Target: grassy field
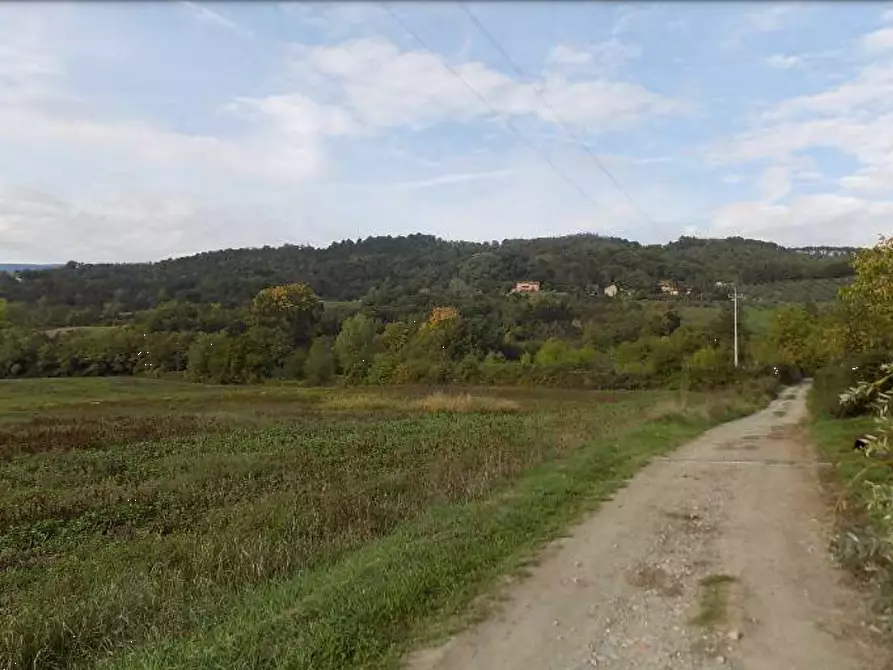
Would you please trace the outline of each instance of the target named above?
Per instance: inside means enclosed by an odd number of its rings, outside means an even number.
[[[742,304],[741,309],[741,322],[752,335],[763,335],[769,332],[774,311],[772,307]],[[683,303],[678,309],[683,324],[699,328],[706,328],[721,314],[721,308],[718,304],[706,305],[687,305]]]
[[[751,411],[767,399],[758,389],[694,394],[471,389],[443,394],[430,389],[323,390],[285,386],[221,387],[131,379],[76,379],[0,382],[0,668],[395,668],[401,653],[412,645],[453,628],[480,610],[479,596],[530,558],[531,552],[582,512],[608,496],[644,463],[716,423]]]

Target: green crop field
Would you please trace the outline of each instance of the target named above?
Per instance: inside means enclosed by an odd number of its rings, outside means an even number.
[[[664,452],[719,421],[751,411],[767,399],[757,387],[682,396],[672,392],[619,393],[545,390],[452,389],[447,396],[432,389],[304,389],[293,386],[226,387],[131,379],[73,379],[0,382],[0,668],[394,668],[401,653],[421,640],[439,635],[472,616],[499,576],[519,568],[537,547],[617,488],[653,455]]]

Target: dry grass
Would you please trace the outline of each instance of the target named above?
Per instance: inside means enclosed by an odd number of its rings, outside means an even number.
[[[437,392],[415,401],[410,405],[415,409],[419,409],[429,412],[439,412],[468,413],[486,412],[503,413],[520,411],[521,407],[519,403],[504,398],[475,396],[468,394],[450,394]]]
[[[363,412],[388,409],[407,411],[420,411],[430,413],[503,413],[521,411],[521,403],[503,397],[473,395],[469,393],[449,393],[437,391],[416,399],[395,396],[391,393],[379,392],[343,392],[331,395],[322,400],[319,406],[322,410]]]
[[[340,411],[368,411],[399,408],[403,404],[402,400],[393,398],[382,394],[366,393],[337,393],[327,397],[320,403],[320,407],[325,410]]]

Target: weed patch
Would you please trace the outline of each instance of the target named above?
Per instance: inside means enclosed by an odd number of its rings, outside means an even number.
[[[693,625],[708,628],[715,628],[725,623],[728,615],[728,599],[730,586],[738,580],[734,576],[722,574],[712,574],[700,580],[700,593],[698,603],[698,611],[691,621]]]

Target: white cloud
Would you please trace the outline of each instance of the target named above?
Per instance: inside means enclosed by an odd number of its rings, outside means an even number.
[[[833,149],[855,157],[864,166],[857,174],[841,182],[845,187],[866,189],[868,184],[875,184],[879,175],[888,173],[893,167],[893,113],[864,122],[857,122],[845,119],[822,119],[805,122],[781,124],[772,128],[753,132],[738,138],[724,151],[714,155],[722,163],[740,163],[768,159],[785,162],[802,153],[817,148]],[[806,174],[815,181],[817,176],[814,170],[807,170]]]
[[[636,45],[624,42],[615,38],[606,41],[589,45],[584,48],[579,48],[565,44],[559,44],[554,47],[547,57],[547,63],[562,66],[579,67],[583,71],[588,71],[591,75],[602,76],[608,76],[614,74],[620,67],[641,55],[641,48]]]
[[[756,182],[762,201],[733,203],[718,209],[712,217],[710,232],[717,235],[739,234],[788,243],[834,243],[869,244],[878,234],[890,231],[893,201],[887,200],[893,193],[893,61],[884,49],[893,45],[893,30],[888,28],[868,34],[855,41],[874,56],[863,62],[855,74],[816,93],[788,98],[766,109],[750,129],[712,147],[706,155],[719,165],[732,165],[756,162],[771,162]],[[811,150],[833,150],[855,158],[861,166],[854,174],[832,179],[821,173],[809,159]],[[831,191],[822,194],[791,196],[792,183],[825,184]],[[775,65],[786,65],[788,61],[778,58]],[[785,205],[777,202],[787,196]],[[812,55],[817,59],[828,53]]]
[[[840,185],[849,190],[861,193],[865,195],[877,195],[893,193],[893,165],[882,167],[871,167],[863,169],[852,175],[846,176],[840,180]]]
[[[765,61],[768,66],[777,69],[791,69],[802,63],[802,59],[798,56],[792,55],[775,54],[766,58]]]
[[[384,187],[395,190],[410,190],[427,188],[470,181],[477,181],[483,179],[487,179],[500,178],[513,175],[518,172],[513,169],[502,169],[480,172],[443,174],[429,179],[403,182],[387,185]],[[375,184],[373,188],[381,188],[381,185]]]
[[[383,128],[401,126],[422,127],[446,121],[466,121],[491,115],[490,106],[500,115],[537,117],[546,122],[552,121],[551,111],[544,108],[536,91],[540,90],[566,122],[618,126],[645,116],[683,113],[688,108],[684,103],[651,92],[637,84],[601,78],[570,80],[558,73],[551,73],[534,82],[520,82],[477,61],[473,61],[451,66],[460,77],[455,76],[445,67],[440,57],[428,51],[402,51],[386,38],[356,39],[334,46],[295,47],[292,74],[304,87],[313,86],[315,96],[345,108],[356,118],[371,127]],[[468,87],[478,92],[489,103],[484,105]]]
[[[374,35],[384,33],[393,21],[379,4],[358,2],[282,2],[277,4],[286,15],[297,19],[302,27],[314,29],[324,34],[328,41],[341,40],[361,34]]]
[[[772,203],[786,196],[791,191],[791,180],[790,171],[788,167],[784,165],[777,165],[768,168],[764,171],[760,179],[759,184],[762,200],[767,203]]]
[[[854,112],[874,111],[893,108],[893,63],[877,62],[868,65],[861,70],[856,78],[838,86],[817,94],[794,97],[784,101],[765,113],[763,117],[768,120],[788,118],[801,114],[814,114],[837,115]]]
[[[309,193],[299,191],[287,202],[255,201],[248,197],[232,201],[221,194],[220,203],[169,192],[143,189],[136,185],[125,193],[89,196],[64,197],[42,190],[0,183],[0,231],[4,256],[20,263],[64,262],[72,259],[90,262],[140,262],[190,254],[213,249],[234,248],[291,242],[298,240],[321,244],[335,237],[331,228],[323,229],[314,222],[309,203],[313,202]],[[352,231],[340,230],[341,237],[349,237]]]
[[[794,154],[814,148],[831,148],[856,157],[865,164],[887,163],[893,146],[893,61],[875,61],[864,66],[852,79],[815,94],[792,97],[775,105],[764,112],[759,124],[715,148],[709,153],[720,162],[744,162],[764,159],[783,160]]]
[[[97,13],[62,27],[54,35],[7,21],[0,6],[0,240],[13,261],[80,260],[144,260],[214,248],[294,241],[323,244],[337,238],[425,231],[451,238],[536,236],[586,230],[653,241],[677,238],[684,225],[716,210],[704,234],[749,234],[798,243],[858,237],[861,224],[871,226],[871,241],[890,209],[868,197],[889,197],[893,164],[893,69],[884,61],[864,62],[887,53],[855,50],[845,64],[830,54],[788,53],[782,45],[765,65],[806,70],[799,92],[861,64],[859,76],[774,105],[746,131],[710,148],[723,182],[757,189],[759,202],[716,206],[732,188],[704,189],[695,185],[707,176],[689,138],[723,132],[722,112],[737,114],[765,92],[751,89],[701,90],[712,83],[673,65],[684,54],[669,43],[651,44],[642,75],[658,89],[635,82],[625,67],[642,54],[628,34],[646,14],[639,6],[624,5],[617,10],[610,40],[587,43],[593,33],[568,27],[563,43],[544,42],[547,26],[527,25],[537,33],[525,53],[526,35],[515,34],[510,51],[525,63],[532,53],[549,53],[542,72],[532,80],[518,78],[478,40],[463,40],[470,25],[453,6],[413,10],[413,24],[451,55],[435,54],[386,39],[395,27],[377,5],[288,3],[278,15],[282,30],[255,42],[243,66],[216,71],[205,89],[190,91],[188,110],[169,101],[196,72],[164,73],[180,60],[159,58],[146,72],[137,66],[169,38],[133,26],[102,41],[115,21]],[[171,24],[185,36],[206,33],[205,47],[230,55],[245,46],[244,40],[215,39],[246,30],[242,10],[187,2],[171,8]],[[539,92],[573,125],[605,153],[599,157],[658,224],[647,224],[580,149],[560,133]],[[594,208],[543,162],[506,135],[498,122],[511,119],[599,204]],[[814,148],[839,149],[861,163],[850,176],[825,176],[801,157]],[[747,30],[768,33],[792,25],[793,10],[782,6],[760,10],[744,22]],[[696,97],[716,106],[704,128],[668,124],[689,112]],[[100,51],[115,52],[125,42],[132,67],[98,66]],[[820,181],[841,193],[822,200],[798,198],[796,188],[808,182],[812,191]],[[701,29],[701,18],[646,26],[658,30]],[[768,52],[747,55],[749,63],[715,61],[716,68],[757,65]],[[443,66],[445,61],[487,99],[495,113]],[[296,34],[306,43],[287,49],[285,69],[279,40]],[[146,89],[115,86],[124,71]],[[759,160],[758,170],[730,167]],[[47,258],[58,247],[67,258]],[[4,186],[3,179],[31,186]],[[635,133],[611,134],[635,126]]]
[[[788,19],[796,12],[799,7],[798,3],[789,2],[791,3],[776,4],[749,12],[745,17],[745,23],[751,30],[762,32],[772,32],[780,30],[784,28],[788,25]]]
[[[220,12],[213,10],[202,4],[185,0],[181,0],[180,4],[185,8],[189,10],[193,17],[200,22],[225,29],[238,34],[249,34],[251,33],[234,21],[224,15]]]
[[[154,120],[120,117],[83,105],[67,110],[39,107],[34,96],[19,95],[22,104],[0,106],[0,147],[26,155],[45,153],[79,166],[79,178],[93,193],[73,186],[28,188],[0,184],[0,229],[5,253],[19,262],[47,260],[48,248],[65,248],[65,257],[86,260],[143,260],[194,252],[209,247],[236,246],[297,240],[321,244],[341,236],[370,233],[370,210],[383,227],[379,232],[431,230],[445,236],[478,238],[494,229],[502,236],[543,234],[544,225],[557,232],[584,219],[590,205],[570,194],[568,186],[542,164],[518,188],[517,177],[525,171],[489,152],[474,169],[453,169],[442,163],[436,175],[407,181],[405,170],[353,203],[336,184],[318,182],[332,163],[325,138],[347,138],[446,122],[486,120],[492,113],[444,68],[439,56],[423,51],[402,51],[385,38],[373,38],[326,46],[295,48],[292,61],[297,83],[269,95],[236,95],[220,109],[238,126],[227,134],[175,131]],[[458,72],[489,100],[500,115],[552,121],[551,112],[542,108],[535,90],[542,89],[566,121],[616,126],[653,114],[677,114],[685,106],[634,84],[591,75],[574,81],[559,73],[546,74],[534,82],[520,82],[477,61],[454,64]],[[30,86],[43,81],[58,96],[71,84],[61,66],[67,59],[53,51],[53,41],[40,34],[31,41],[0,42],[0,74],[18,73],[16,81]],[[607,69],[637,52],[615,40],[589,47],[594,62]],[[207,14],[202,6],[186,5],[199,19],[229,30],[226,17]],[[628,214],[621,203],[599,212],[618,221]],[[309,211],[328,227],[320,232],[306,218]],[[303,186],[312,179],[319,189]],[[413,164],[425,162],[414,153]]]
[[[730,34],[721,42],[723,46],[734,48],[739,47],[745,39],[755,34],[776,32],[786,29],[793,23],[792,19],[805,8],[803,3],[786,2],[775,4],[764,4],[761,8],[745,12],[735,24]]]
[[[277,130],[288,136],[303,138],[321,135],[345,135],[360,132],[361,128],[345,109],[338,107],[318,104],[309,98],[299,93],[275,95],[262,98],[239,97],[227,107],[231,110],[260,113],[275,124]]]
[[[194,215],[190,206],[181,201],[147,197],[131,197],[103,203],[75,204],[38,190],[0,185],[0,232],[3,238],[4,253],[9,257],[39,261],[47,258],[46,240],[52,240],[52,247],[66,256],[52,259],[58,261],[73,259],[114,260],[139,260],[156,259],[175,249],[201,248],[200,239],[209,232]],[[196,244],[183,244],[190,235]]]
[[[876,31],[863,36],[860,40],[860,44],[866,51],[873,52],[878,52],[887,51],[893,48],[893,28],[888,27]]]
[[[13,145],[41,145],[89,152],[93,155],[106,151],[120,160],[132,161],[138,159],[156,167],[165,168],[192,165],[212,171],[224,170],[237,174],[294,182],[313,177],[322,171],[324,163],[320,147],[313,137],[298,142],[292,138],[258,136],[240,142],[209,136],[171,132],[141,121],[126,121],[108,122],[39,113],[32,110],[0,109],[0,138]]]
[[[622,4],[615,11],[615,20],[612,29],[612,36],[618,37],[628,32],[631,26],[645,11],[639,7],[627,4]]]
[[[51,19],[62,17],[33,11],[12,12],[2,6],[0,26],[0,140],[6,150],[16,148],[24,152],[44,149],[83,157],[83,168],[88,171],[91,160],[112,160],[126,165],[128,172],[138,165],[146,169],[199,168],[213,173],[228,172],[233,174],[294,182],[320,174],[326,164],[316,136],[298,138],[282,135],[274,137],[261,131],[239,138],[223,139],[216,136],[169,131],[157,124],[137,119],[112,119],[102,110],[92,110],[70,91],[65,54],[50,31]],[[201,6],[190,6],[191,10],[202,10]]]
[[[563,44],[558,44],[552,49],[547,58],[547,62],[564,65],[580,65],[590,63],[593,59],[593,55],[591,52],[579,49]]]
[[[48,34],[46,17],[36,12],[13,12],[9,6],[0,6],[0,105],[16,105],[37,104],[62,97],[58,82],[64,73],[64,62],[47,47]]]
[[[893,201],[873,201],[838,195],[822,194],[795,198],[789,205],[749,202],[734,203],[723,207],[713,213],[708,230],[708,235],[721,236],[738,235],[773,241],[786,245],[819,244],[837,245],[841,244],[868,245],[877,239],[877,235],[890,230],[893,216]]]

